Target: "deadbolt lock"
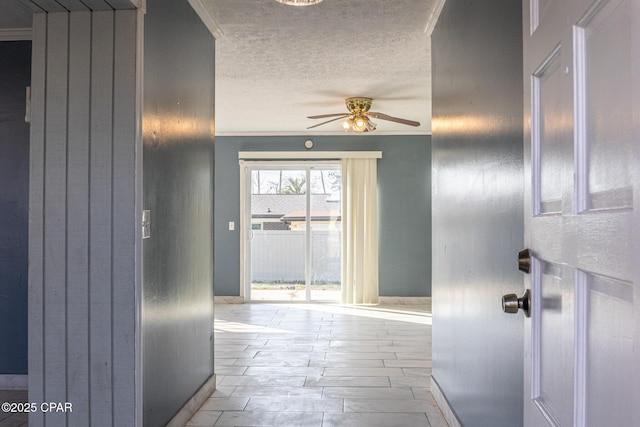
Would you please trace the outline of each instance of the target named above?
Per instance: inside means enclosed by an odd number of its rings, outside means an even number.
[[[527,274],[530,272],[532,252],[530,249],[524,249],[518,253],[518,266],[519,270]]]

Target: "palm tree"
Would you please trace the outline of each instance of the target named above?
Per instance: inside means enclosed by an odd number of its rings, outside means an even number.
[[[306,179],[303,177],[298,178],[292,177],[287,177],[285,180],[285,185],[282,187],[281,192],[283,194],[306,194]]]

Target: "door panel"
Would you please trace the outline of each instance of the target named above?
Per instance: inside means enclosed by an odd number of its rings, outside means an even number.
[[[525,171],[530,177],[530,185],[525,186],[525,243],[534,253],[532,275],[524,280],[532,291],[532,318],[525,323],[525,426],[576,426],[633,425],[638,413],[639,355],[633,344],[638,340],[639,263],[632,255],[638,250],[639,139],[640,97],[639,35],[640,9],[636,0],[566,0],[562,1],[524,0],[523,19],[529,30],[524,33],[524,81],[531,90],[525,91]]]
[[[589,426],[630,426],[635,424],[632,417],[633,393],[619,392],[617,385],[629,385],[630,377],[629,368],[633,366],[632,330],[633,322],[633,284],[583,272],[587,291],[587,299],[584,306],[586,314],[586,347],[583,351],[586,358],[585,375],[587,385],[585,406]],[[616,397],[609,399],[603,398],[603,393]]]
[[[573,270],[565,266],[537,259],[533,267],[532,299],[536,310],[533,320],[532,329],[534,333],[532,342],[533,360],[532,372],[533,372],[531,397],[535,405],[543,416],[552,425],[571,425],[573,414],[573,383],[566,380],[565,373],[574,371],[573,349],[574,315]]]
[[[630,0],[621,1],[598,2],[595,10],[588,10],[574,28],[576,91],[576,144],[584,165],[578,169],[583,175],[578,177],[578,181],[586,184],[578,189],[583,202],[579,210],[615,208],[629,208],[633,206],[631,169],[633,134],[632,119],[633,105],[632,92],[628,89],[632,86],[631,69],[631,29]]]
[[[546,22],[548,13],[551,10],[552,0],[531,0],[531,12],[530,33],[532,34],[538,29],[540,22]]]
[[[536,159],[534,180],[535,214],[545,214],[560,213],[562,209],[562,203],[563,189],[567,188],[567,182],[563,175],[564,165],[572,147],[570,136],[566,132],[563,126],[563,74],[560,67],[561,63],[561,46],[557,44],[535,71],[532,78],[532,116],[534,158]]]

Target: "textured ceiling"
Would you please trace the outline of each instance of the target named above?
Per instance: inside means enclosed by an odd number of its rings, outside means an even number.
[[[434,8],[435,0],[325,0],[316,6],[296,7],[283,5],[273,0],[203,0],[204,4],[218,23],[223,34],[216,42],[216,135],[230,135],[343,134],[338,121],[310,130],[305,128],[322,121],[306,119],[308,115],[346,112],[344,98],[352,96],[366,96],[374,99],[372,111],[422,122],[421,126],[417,128],[380,120],[375,134],[430,134],[431,99],[430,88],[430,39],[425,30]]]
[[[372,111],[421,122],[421,126],[417,128],[380,120],[375,134],[431,134],[431,68],[429,35],[425,30],[438,0],[326,0],[314,6],[302,7],[287,6],[272,0],[200,0],[217,22],[223,35],[216,40],[216,135],[321,135],[343,134],[338,121],[310,130],[305,128],[323,121],[307,119],[308,115],[347,112],[343,99],[352,96],[366,96],[374,99]],[[0,28],[30,26],[30,12],[16,0],[0,0]]]

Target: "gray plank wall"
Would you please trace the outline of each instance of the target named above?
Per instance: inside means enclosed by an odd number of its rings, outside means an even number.
[[[522,294],[523,278],[516,265],[517,253],[523,247],[523,117],[521,3],[509,0],[447,0],[432,37],[433,79],[433,117],[434,123],[433,150],[433,376],[465,427],[513,427],[521,424],[523,409],[523,315],[505,315],[501,310],[501,295],[509,293]]]
[[[138,34],[141,28],[139,11],[123,11],[38,13],[34,15],[33,36],[32,109],[29,236],[29,397],[31,402],[69,402],[73,404],[73,413],[45,414],[41,412],[30,413],[30,425],[67,426],[135,426],[137,394],[137,313],[139,277],[139,221],[140,189],[137,174],[141,145],[139,123],[140,99]]]
[[[0,389],[16,382],[10,380],[10,375],[27,374],[27,332],[28,206],[29,140],[29,126],[24,119],[26,108],[25,88],[30,85],[31,41],[12,42],[0,42],[0,133],[0,384]],[[26,381],[26,376],[20,379]]]
[[[120,9],[132,9],[141,7],[145,0],[19,0],[25,7],[34,12],[54,12],[77,11],[86,11],[90,10],[94,11]]]

